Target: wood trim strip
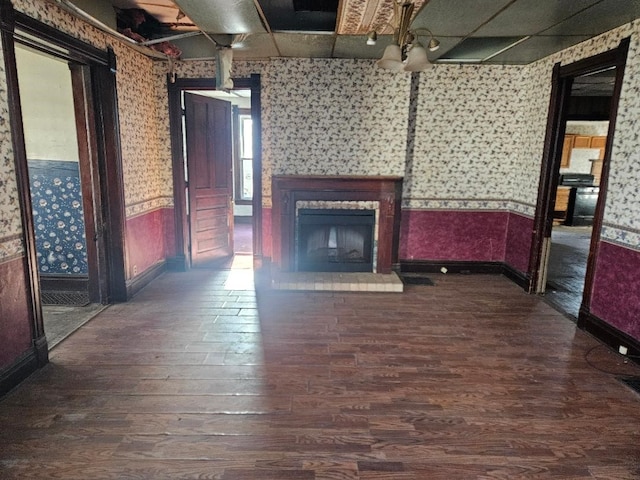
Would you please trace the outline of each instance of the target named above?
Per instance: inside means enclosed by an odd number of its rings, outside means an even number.
[[[68,54],[63,54],[61,50],[53,48],[46,51],[50,54],[57,57],[63,56],[66,59],[107,66],[109,65],[109,56],[107,52],[98,48],[88,44],[51,26],[41,22],[21,12],[15,11],[15,24],[18,29],[24,31],[30,35],[60,47],[64,50],[68,50]],[[41,50],[43,45],[38,43]]]
[[[253,131],[253,183],[254,193],[252,201],[253,233],[253,249],[254,269],[259,271],[263,266],[263,244],[262,231],[263,227],[262,218],[263,187],[262,176],[262,152],[261,99],[261,78],[259,74],[252,74],[250,78],[251,98],[251,107]]]
[[[90,276],[76,276],[54,275],[40,275],[40,285],[42,291],[83,291],[81,292],[89,291],[89,280]],[[96,302],[91,299],[92,303],[98,303]]]
[[[589,333],[602,342],[610,347],[613,351],[617,352],[620,345],[626,346],[628,350],[627,356],[636,363],[640,364],[640,341],[619,330],[590,312],[589,309],[583,306],[580,310],[577,327]]]
[[[13,36],[17,13],[13,8],[10,2],[6,1],[0,5],[0,20],[2,24],[1,39],[6,75],[9,116],[19,199],[25,254],[23,258],[24,271],[27,277],[25,284],[29,307],[29,319],[33,342],[45,338],[40,297],[39,274],[37,266],[37,251],[35,243],[33,212],[31,201],[30,188],[22,115]]]
[[[400,273],[433,273],[442,274],[441,269],[446,267],[447,273],[456,274],[502,274],[525,290],[529,288],[530,279],[523,273],[503,262],[461,261],[416,260],[400,260]]]
[[[594,215],[592,240],[588,257],[582,301],[583,306],[590,307],[595,276],[595,265],[601,241],[601,233],[608,188],[608,182],[613,141],[616,125],[617,115],[625,68],[631,38],[627,37],[621,41],[619,47],[614,51],[615,55],[616,76],[609,114],[609,125],[602,165],[599,194]]]
[[[35,346],[31,348],[31,349],[9,366],[0,371],[0,398],[11,390],[37,370],[40,366]]]
[[[99,170],[102,200],[107,206],[104,210],[104,225],[98,230],[98,237],[102,237],[106,260],[108,292],[102,303],[123,302],[127,300],[125,262],[126,240],[123,175],[122,165],[115,71],[107,66],[98,66],[92,69],[92,81],[95,116],[97,123],[98,139]],[[111,58],[110,63],[115,66],[115,54],[109,49]]]
[[[127,282],[127,294],[128,300],[134,296],[156,278],[167,270],[167,262],[163,260],[164,261],[159,262]]]

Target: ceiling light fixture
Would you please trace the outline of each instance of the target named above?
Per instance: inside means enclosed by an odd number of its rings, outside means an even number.
[[[427,47],[431,52],[439,49],[440,43],[433,35],[431,31],[425,28],[410,29],[410,25],[414,8],[414,3],[408,0],[394,0],[394,10],[393,43],[386,47],[383,56],[377,63],[379,67],[395,71],[422,71],[428,68],[430,63],[427,57],[427,51],[417,39],[424,33],[430,37]],[[374,30],[367,35],[367,45],[375,45],[375,40],[371,43],[372,36],[377,40],[377,35]]]

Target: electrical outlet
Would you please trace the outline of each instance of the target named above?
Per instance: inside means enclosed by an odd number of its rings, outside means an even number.
[[[137,276],[138,270],[137,265],[134,265],[132,269],[134,277],[136,274]]]
[[[621,355],[627,355],[628,351],[628,348],[625,346],[620,345],[618,350]]]

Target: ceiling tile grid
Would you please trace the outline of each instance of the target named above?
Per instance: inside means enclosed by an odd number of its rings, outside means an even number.
[[[241,34],[249,35],[238,42],[220,41],[219,45],[232,43],[237,52],[236,58],[253,59],[280,57],[327,58],[376,58],[384,48],[366,46],[366,34],[374,29],[378,33],[381,46],[389,45],[394,23],[394,2],[411,0],[325,0],[321,2],[308,0],[190,0],[101,0],[119,8],[136,7],[156,15],[164,30],[163,36],[171,37],[195,29],[184,20],[194,23],[196,28],[210,37],[225,35],[235,39]],[[414,5],[412,29],[429,29],[441,43],[440,50],[428,55],[431,62],[470,63],[527,64],[634,20],[640,17],[640,0],[413,0]],[[182,52],[182,59],[210,58],[215,53],[216,43],[207,44],[202,37],[174,40]],[[95,4],[88,0],[40,0],[46,3],[75,3],[97,13],[106,10],[90,7]],[[115,22],[113,18],[97,18],[108,26]],[[18,0],[19,4],[36,0]]]

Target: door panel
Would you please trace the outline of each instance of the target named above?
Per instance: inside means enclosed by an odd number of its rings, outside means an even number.
[[[231,177],[232,159],[231,104],[221,100],[185,93],[187,164],[189,188],[189,219],[191,243],[191,261],[193,266],[202,266],[231,256],[233,252],[232,217],[231,202],[232,198]]]

